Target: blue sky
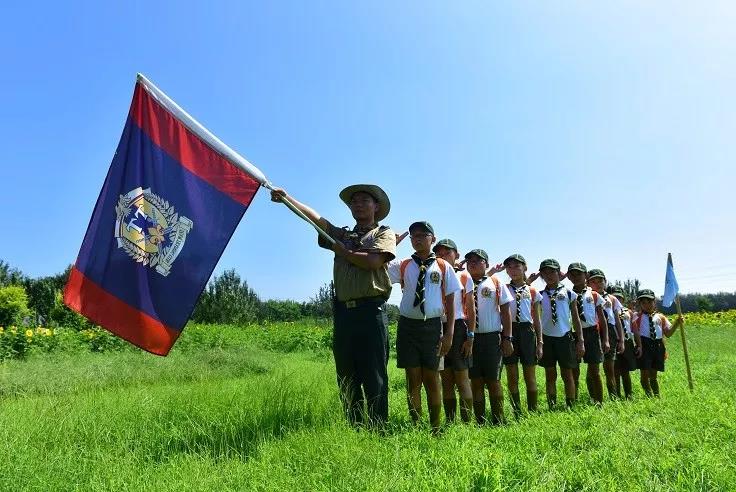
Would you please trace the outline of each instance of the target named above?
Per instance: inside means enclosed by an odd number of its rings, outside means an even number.
[[[357,182],[376,182],[390,194],[393,207],[386,223],[400,231],[417,219],[432,221],[439,237],[453,237],[463,251],[482,246],[497,260],[519,251],[534,265],[547,256],[601,268],[613,279],[637,278],[661,294],[667,252],[672,252],[682,292],[736,290],[736,220],[732,208],[736,137],[736,8],[730,2],[291,2],[218,2],[26,3],[0,7],[0,51],[4,64],[0,80],[0,176],[3,186],[1,258],[34,277],[58,272],[74,261],[127,114],[136,72],[142,72],[219,137],[254,163],[273,181],[339,225],[351,224],[349,212],[336,196],[342,187]],[[316,247],[310,228],[260,191],[215,270],[235,268],[262,297],[308,299],[331,275],[331,256]],[[411,253],[408,241],[398,249],[403,257]]]

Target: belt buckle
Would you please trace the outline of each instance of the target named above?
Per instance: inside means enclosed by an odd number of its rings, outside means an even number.
[[[345,304],[346,308],[351,309],[351,308],[355,308],[357,306],[357,302],[354,300],[349,300],[351,301],[346,301]]]

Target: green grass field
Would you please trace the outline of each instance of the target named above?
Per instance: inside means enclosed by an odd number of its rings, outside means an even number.
[[[351,429],[344,424],[338,401],[331,356],[328,351],[315,349],[285,353],[267,350],[256,338],[240,336],[236,328],[222,327],[216,336],[222,343],[197,346],[191,342],[207,328],[190,329],[166,359],[131,350],[100,354],[73,352],[34,355],[25,361],[4,361],[0,366],[0,490],[430,490],[596,490],[736,490],[736,325],[687,326],[696,392],[688,393],[678,336],[670,340],[667,370],[661,377],[662,399],[645,399],[638,384],[634,402],[606,402],[601,410],[581,403],[575,411],[544,412],[496,429],[454,424],[440,437],[431,437],[427,427],[412,428],[406,411],[403,375],[391,361],[391,423],[388,437]]]

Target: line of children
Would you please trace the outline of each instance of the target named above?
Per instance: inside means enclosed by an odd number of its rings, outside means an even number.
[[[615,285],[606,292],[606,277],[600,269],[588,270],[581,262],[571,263],[564,275],[555,259],[541,261],[539,272],[526,276],[527,264],[523,256],[515,253],[489,271],[489,256],[483,249],[474,249],[465,255],[466,270],[457,268],[458,250],[453,240],[443,239],[432,248],[436,240],[432,226],[426,222],[415,222],[408,228],[415,253],[408,259],[391,261],[388,268],[390,280],[403,286],[397,335],[397,366],[406,370],[408,412],[415,423],[421,419],[421,386],[425,388],[432,430],[439,433],[441,408],[443,404],[447,421],[453,422],[457,409],[456,389],[460,396],[460,414],[463,422],[469,422],[471,405],[478,424],[486,423],[485,392],[489,393],[492,424],[504,423],[501,370],[506,367],[511,406],[515,417],[521,416],[518,363],[522,364],[529,413],[537,410],[536,365],[544,366],[548,407],[554,409],[557,403],[557,366],[563,380],[566,408],[572,408],[576,400],[580,359],[588,365],[586,379],[589,395],[595,404],[602,404],[603,393],[599,367],[603,361],[610,398],[632,395],[631,372],[640,368],[642,388],[648,396],[659,396],[657,373],[663,371],[666,352],[662,338],[671,336],[683,322],[682,316],[672,325],[663,314],[655,312],[655,298],[652,290],[642,289],[637,296],[638,312],[623,306],[624,291]],[[504,269],[512,281],[505,285],[493,273]],[[546,287],[539,293],[530,284],[540,276]],[[442,356],[444,361],[440,386],[438,371]],[[567,276],[574,288],[569,289],[561,283]]]

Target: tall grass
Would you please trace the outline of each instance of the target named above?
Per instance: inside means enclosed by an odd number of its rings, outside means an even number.
[[[733,383],[736,373],[736,326],[710,326],[706,328],[688,327],[696,393],[688,393],[678,338],[670,339],[667,371],[661,377],[662,399],[645,399],[640,389],[633,401],[605,403],[602,410],[582,403],[575,411],[543,412],[499,428],[452,425],[438,438],[431,437],[427,426],[412,427],[406,411],[403,375],[391,364],[391,423],[386,436],[350,429],[342,419],[330,354],[322,349],[304,351],[278,345],[282,352],[263,349],[262,339],[231,328],[186,332],[170,357],[161,358],[131,350],[107,354],[79,353],[41,355],[0,364],[0,490],[537,490],[541,491],[570,490],[733,490],[736,483],[736,411]]]

